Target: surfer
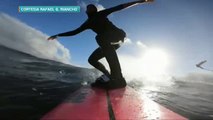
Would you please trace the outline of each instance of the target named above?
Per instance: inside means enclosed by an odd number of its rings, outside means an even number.
[[[117,11],[143,3],[148,2],[153,2],[153,0],[139,0],[127,3],[126,3],[107,9],[100,11],[98,11],[95,5],[91,4],[87,5],[87,8],[86,13],[88,17],[88,19],[78,28],[72,31],[67,32],[54,35],[48,38],[48,40],[52,40],[58,38],[56,37],[72,36],[77,34],[87,29],[90,29],[97,33],[96,40],[99,46],[91,55],[88,60],[89,63],[97,69],[101,71],[104,75],[103,75],[95,81],[97,82],[95,82],[90,85],[94,87],[115,88],[121,88],[126,86],[126,82],[122,74],[120,65],[116,51],[124,41],[125,36],[126,38],[126,33],[121,29],[115,26],[107,17],[110,14]],[[110,68],[110,73],[105,67],[99,60],[103,58],[104,57],[105,57],[108,63]]]

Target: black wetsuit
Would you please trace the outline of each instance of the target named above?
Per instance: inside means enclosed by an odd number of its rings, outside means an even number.
[[[122,77],[122,75],[119,61],[115,50],[119,48],[121,46],[118,44],[111,44],[119,41],[123,41],[126,36],[126,34],[123,30],[118,28],[111,22],[110,23],[109,19],[106,17],[113,12],[118,11],[124,8],[122,5],[121,5],[108,9],[103,10],[95,13],[91,16],[89,16],[87,20],[78,28],[72,31],[64,33],[59,34],[56,36],[70,36],[75,35],[87,29],[92,29],[96,34],[97,32],[96,40],[98,44],[100,47],[95,50],[91,55],[88,60],[90,64],[101,71],[105,74],[108,74],[108,72],[103,65],[99,62],[98,62],[101,58],[105,57],[110,67],[111,73],[111,77],[114,78],[118,78]]]

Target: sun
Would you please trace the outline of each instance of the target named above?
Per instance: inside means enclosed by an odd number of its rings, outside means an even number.
[[[167,69],[170,62],[169,59],[168,53],[161,49],[153,48],[149,48],[151,49],[147,49],[141,57],[141,67],[144,73],[144,74],[149,75],[159,75],[165,73]]]

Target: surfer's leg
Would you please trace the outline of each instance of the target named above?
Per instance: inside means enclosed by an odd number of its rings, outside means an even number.
[[[97,69],[101,71],[103,73],[109,77],[110,77],[110,73],[108,71],[104,66],[103,64],[98,61],[104,57],[104,56],[103,52],[101,48],[97,48],[90,56],[88,60],[89,63]]]
[[[107,39],[99,36],[96,37],[97,42],[101,48],[101,49],[103,52],[104,56],[105,56],[110,68],[111,74],[111,78],[115,79],[119,79],[123,78],[123,76],[121,72],[121,69],[118,57],[116,52],[116,48],[112,45],[111,45],[110,41],[109,43],[108,40],[105,40]]]

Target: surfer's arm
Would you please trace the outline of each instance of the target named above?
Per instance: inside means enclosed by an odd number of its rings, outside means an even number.
[[[74,30],[62,33],[57,34],[52,36],[48,38],[48,40],[52,40],[57,38],[58,37],[72,36],[73,36],[80,33],[85,30],[87,29],[87,27],[86,22],[83,24],[78,28]]]
[[[102,12],[106,14],[107,15],[108,15],[114,12],[122,10],[126,8],[128,8],[142,3],[147,2],[152,2],[155,0],[139,0],[135,1],[127,3],[122,4],[108,9],[101,11]]]

